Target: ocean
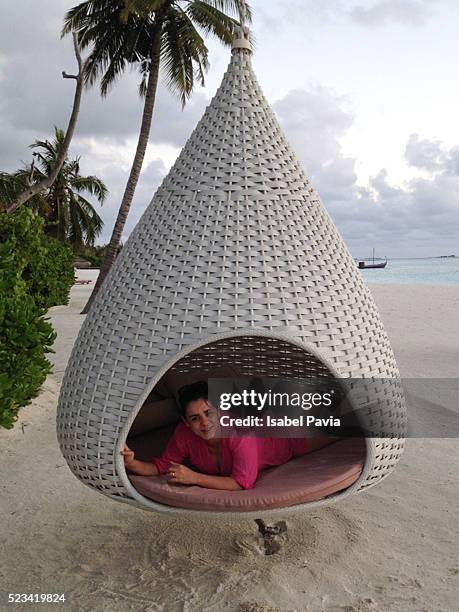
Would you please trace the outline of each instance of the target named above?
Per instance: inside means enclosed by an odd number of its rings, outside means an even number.
[[[366,282],[371,283],[432,284],[436,284],[455,285],[459,284],[459,257],[454,258],[424,258],[402,259],[389,259],[386,268],[382,269],[363,269],[361,272]]]

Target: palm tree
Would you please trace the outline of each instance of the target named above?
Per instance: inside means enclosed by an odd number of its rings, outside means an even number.
[[[31,197],[27,204],[40,216],[45,217],[45,232],[62,241],[70,242],[76,250],[84,245],[93,245],[103,226],[103,222],[93,206],[82,194],[86,193],[96,198],[101,205],[107,196],[107,189],[103,181],[94,176],[81,176],[80,171],[80,158],[70,160],[65,158],[60,170],[52,184],[46,192],[40,192]],[[62,130],[55,128],[55,138],[52,142],[36,140],[30,147],[37,150],[33,153],[34,160],[31,167],[21,169],[12,174],[0,173],[0,198],[6,202],[15,201],[17,194],[23,191],[27,185],[32,186],[45,180],[56,166],[56,162],[64,145],[65,135]]]
[[[114,261],[141,170],[149,137],[159,76],[160,66],[164,73],[170,89],[179,95],[184,106],[196,83],[204,84],[204,74],[208,67],[208,50],[200,33],[212,34],[225,44],[230,45],[233,40],[239,23],[231,15],[238,17],[243,4],[245,18],[250,21],[251,11],[243,0],[86,0],[69,11],[65,18],[63,35],[76,32],[79,45],[82,49],[92,46],[85,68],[86,82],[92,84],[101,77],[101,93],[104,97],[113,83],[129,66],[136,65],[141,77],[139,91],[144,98],[144,105],[141,126],[135,155],[107,252],[106,258],[91,296],[82,313],[87,313],[99,289]]]
[[[78,73],[75,75],[70,75],[63,71],[62,75],[64,79],[75,79],[76,83],[72,110],[64,139],[61,147],[59,156],[56,157],[54,166],[42,181],[27,181],[23,186],[22,190],[16,191],[14,200],[10,200],[5,212],[12,213],[19,207],[51,186],[59,173],[62,166],[67,156],[68,151],[76,126],[81,103],[81,99],[83,90],[85,69],[85,63],[82,58],[78,44],[76,34],[73,35],[74,50],[78,65]],[[3,209],[3,203],[0,199],[0,209]]]

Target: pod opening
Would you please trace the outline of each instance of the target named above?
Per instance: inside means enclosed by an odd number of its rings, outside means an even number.
[[[194,382],[212,379],[271,378],[320,381],[321,385],[336,385],[338,381],[331,369],[315,350],[310,350],[287,340],[269,336],[243,334],[211,341],[191,350],[172,364],[153,389],[139,411],[129,431],[127,442],[140,460],[149,461],[162,455],[181,422],[178,400],[179,390],[184,386]],[[306,445],[308,452],[295,451],[290,460],[275,466],[267,466],[260,471],[253,487],[244,490],[232,491],[174,484],[165,476],[143,476],[128,474],[135,489],[145,497],[165,505],[201,511],[234,512],[246,512],[266,510],[313,502],[341,494],[358,480],[366,461],[366,446],[364,438],[330,440],[314,450],[314,440]],[[220,464],[216,475],[232,475],[228,457],[225,465]],[[192,457],[186,457],[183,463],[194,468]],[[196,449],[202,449],[203,441],[196,436]],[[262,438],[256,444],[268,444]],[[248,456],[247,462],[254,458]]]

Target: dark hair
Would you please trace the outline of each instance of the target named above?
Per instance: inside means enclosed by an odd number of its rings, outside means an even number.
[[[180,388],[178,392],[179,406],[181,415],[184,417],[186,416],[186,409],[189,403],[199,399],[208,399],[208,385],[206,381],[199,381],[194,383],[186,385]]]

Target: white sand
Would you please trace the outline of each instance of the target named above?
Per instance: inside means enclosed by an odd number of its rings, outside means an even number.
[[[78,314],[90,290],[84,286],[73,287],[71,305],[52,309],[51,318],[59,334],[53,359],[55,368],[38,399],[21,411],[19,422],[12,432],[0,431],[2,478],[0,540],[4,543],[0,560],[1,589],[6,593],[66,593],[68,611],[210,611],[237,610],[241,612],[304,611],[405,611],[448,612],[457,609],[459,576],[457,511],[458,505],[457,471],[459,445],[457,440],[431,439],[411,440],[395,473],[378,486],[332,507],[288,517],[288,540],[280,553],[271,557],[262,556],[255,526],[251,520],[172,519],[116,503],[83,486],[72,476],[60,454],[55,437],[55,412],[59,385],[82,316]],[[371,285],[404,377],[459,377],[459,287]],[[434,401],[443,393],[441,385],[426,381],[425,396]],[[49,606],[25,604],[21,610],[43,610]],[[94,271],[81,271],[79,277],[94,277]],[[437,415],[426,412],[423,418],[433,422]],[[1,600],[0,610],[15,609]]]

